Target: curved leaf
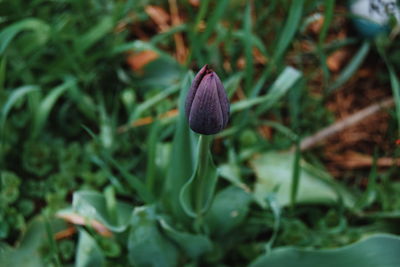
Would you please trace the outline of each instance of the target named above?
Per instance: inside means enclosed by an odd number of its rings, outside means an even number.
[[[50,27],[44,21],[34,18],[29,18],[19,21],[9,26],[0,32],[0,55],[3,54],[7,47],[17,34],[23,31],[28,30],[32,30],[37,32],[41,39],[43,43],[48,39]]]
[[[290,200],[294,155],[290,152],[288,153],[266,153],[251,161],[251,165],[255,171],[257,177],[257,181],[255,185],[255,198],[265,207],[265,197],[269,194],[275,191],[278,202],[281,206],[286,206],[290,204]],[[307,168],[305,163],[300,161],[300,178],[296,202],[299,203],[317,203],[332,204],[336,203],[342,199],[347,207],[353,207],[354,203],[354,199],[343,187],[339,190],[334,181],[328,180],[313,173]]]
[[[180,202],[187,215],[194,218],[204,214],[209,208],[213,198],[218,176],[217,168],[214,165],[211,154],[209,151],[209,143],[212,137],[203,135],[201,135],[199,140],[198,153],[199,155],[197,159],[196,169],[191,177],[183,186],[180,193]]]
[[[283,248],[277,249],[266,255],[259,257],[249,266],[254,267],[279,267],[283,266],[288,267],[311,267],[315,266],[334,267],[354,267],[358,266],[369,267],[376,267],[380,266],[391,267],[395,267],[400,266],[400,238],[396,236],[380,234],[372,236],[356,243],[341,248],[325,250],[312,250],[292,248]]]
[[[207,252],[211,251],[212,247],[212,243],[208,237],[204,235],[198,235],[180,231],[178,231],[173,228],[164,220],[160,220],[160,224],[166,235],[171,239],[176,242],[181,249],[186,252],[187,255],[192,258],[197,258]]]
[[[131,223],[131,231],[129,235],[128,242],[129,260],[132,265],[140,267],[143,266],[156,266],[163,267],[176,266],[178,261],[178,250],[171,242],[162,235],[157,226],[157,220],[153,207],[139,207],[134,210]]]
[[[117,232],[122,232],[128,227],[129,221],[133,208],[129,205],[121,202],[117,202],[115,206],[115,210],[113,212],[109,210],[105,197],[101,194],[96,192],[83,191],[79,191],[74,193],[73,198],[73,209],[79,214],[89,219],[93,219],[97,220],[105,226],[112,231]]]
[[[211,233],[218,236],[222,236],[228,234],[232,230],[240,225],[244,220],[249,210],[249,206],[252,199],[251,195],[240,188],[235,186],[231,186],[217,193],[209,212],[206,217],[206,223],[209,228]]]
[[[81,229],[80,232],[78,245],[76,253],[76,260],[75,267],[83,267],[98,266],[100,267],[105,265],[105,258],[99,246],[96,242],[95,239],[90,236],[86,231]]]

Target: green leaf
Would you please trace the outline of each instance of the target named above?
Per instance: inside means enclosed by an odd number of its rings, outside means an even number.
[[[35,217],[29,225],[22,239],[19,243],[19,246],[15,249],[8,247],[2,250],[0,248],[0,266],[13,266],[36,267],[40,267],[49,266],[49,258],[50,260],[49,249],[50,245],[48,241],[48,234],[46,230],[46,223],[42,217]],[[65,228],[66,226],[64,222],[60,220],[53,220],[51,223],[51,227],[55,232]]]
[[[114,22],[111,16],[104,16],[98,23],[94,25],[94,27],[84,34],[77,39],[75,44],[77,48],[78,49],[82,52],[84,52],[92,46],[98,41],[106,35],[111,33],[112,29],[114,26]]]
[[[36,35],[41,41],[41,43],[45,43],[49,37],[50,28],[48,24],[41,20],[34,18],[27,18],[17,22],[9,26],[0,32],[0,56],[4,53],[7,47],[17,34],[23,31],[30,30],[35,31]]]
[[[132,213],[133,207],[120,201],[115,203],[115,211],[110,211],[108,208],[106,199],[104,195],[96,192],[84,191],[78,191],[73,194],[73,201],[72,205],[73,211],[86,218],[90,219],[94,219],[98,221],[112,231],[117,232],[123,232],[127,227],[129,223],[129,219]],[[59,211],[59,214],[63,214],[73,212],[69,210]],[[116,214],[113,216],[111,215]]]
[[[370,45],[369,41],[364,41],[364,42],[360,48],[354,56],[349,63],[339,75],[338,77],[328,89],[328,92],[331,92],[341,86],[348,81],[359,68],[368,54],[368,53],[370,49]]]
[[[131,264],[138,267],[145,266],[157,266],[162,267],[177,266],[178,260],[178,250],[171,242],[162,235],[157,226],[157,218],[153,207],[138,207],[134,210],[131,222],[131,229],[128,240],[128,257]]]
[[[240,176],[240,168],[237,164],[233,163],[226,163],[228,164],[223,164],[218,167],[218,171],[221,177],[222,177],[234,185],[245,190],[249,192],[250,190],[247,185],[243,182]]]
[[[187,215],[194,218],[198,218],[208,210],[211,204],[218,178],[218,173],[212,159],[212,156],[209,150],[209,143],[213,137],[211,136],[200,135],[198,149],[198,154],[196,166],[194,172],[188,181],[185,183],[180,192],[180,202]]]
[[[6,64],[7,66],[6,57],[4,56],[2,57],[0,57],[0,91],[3,90],[4,90],[5,81],[6,77]]]
[[[302,73],[295,69],[291,67],[286,67],[273,84],[266,95],[250,98],[240,101],[236,102],[231,105],[231,112],[233,113],[241,111],[252,107],[258,105],[262,104],[257,111],[260,112],[264,112],[270,108],[274,104],[282,97],[286,94],[289,89],[295,84],[302,75]]]
[[[244,46],[244,53],[246,62],[245,69],[245,92],[249,92],[251,88],[254,77],[253,76],[254,71],[253,58],[253,53],[252,49],[253,47],[252,40],[252,36],[251,32],[252,28],[252,21],[251,6],[252,6],[251,2],[247,2],[247,4],[244,12],[243,25],[243,31],[246,38],[243,38]]]
[[[290,152],[279,153],[273,152],[269,152],[261,155],[250,162],[256,174],[257,179],[254,193],[256,198],[262,206],[266,206],[265,199],[270,193],[277,191],[277,200],[280,206],[286,206],[290,204],[291,188],[292,184],[293,164],[295,157],[294,153]],[[304,203],[333,204],[343,200],[347,207],[354,207],[354,198],[343,188],[339,187],[332,179],[328,179],[323,176],[310,171],[310,169],[304,161],[300,161],[299,180],[296,202],[304,204]]]
[[[97,243],[96,243],[95,239],[90,236],[85,230],[81,229],[79,232],[79,240],[76,253],[76,259],[75,266],[78,267],[105,266],[105,258],[101,249]]]
[[[195,145],[194,140],[194,134],[190,131],[184,111],[186,95],[194,75],[190,72],[182,81],[179,102],[179,113],[176,125],[173,142],[168,172],[167,171],[166,179],[163,190],[163,199],[162,204],[171,214],[175,216],[177,220],[182,221],[186,216],[179,202],[179,193],[183,185],[192,174],[194,169],[194,160],[193,153]]]
[[[161,219],[160,224],[165,234],[178,245],[180,249],[184,251],[190,257],[195,259],[207,252],[211,251],[213,246],[209,238],[205,235],[193,234],[176,230],[169,225],[166,221]]]
[[[249,267],[279,267],[283,266],[288,267],[311,267],[315,266],[334,267],[355,267],[359,266],[366,267],[376,267],[380,266],[391,267],[395,267],[400,266],[400,259],[399,255],[400,247],[400,238],[396,236],[380,234],[372,236],[353,244],[341,248],[325,250],[314,250],[291,248],[279,248],[266,255],[261,256],[252,263]]]
[[[33,136],[37,136],[40,132],[44,126],[47,120],[52,109],[56,102],[62,95],[64,93],[68,90],[73,86],[75,85],[75,80],[73,79],[67,79],[64,83],[58,86],[52,90],[51,91],[41,102],[37,108],[35,115],[34,113],[34,118],[32,134]]]
[[[211,233],[217,237],[221,237],[227,234],[239,226],[243,222],[246,217],[249,210],[249,206],[252,200],[251,194],[247,193],[242,189],[235,186],[229,186],[217,194],[208,214],[207,215],[205,220],[208,227]]]
[[[297,1],[292,1],[285,25],[280,33],[278,40],[275,46],[276,48],[273,53],[273,56],[270,63],[268,63],[268,67],[264,70],[260,78],[256,84],[251,90],[251,96],[256,97],[260,92],[265,82],[271,73],[271,70],[273,70],[279,62],[285,53],[292,41],[296,33],[301,21],[302,17],[303,9],[305,1],[303,0],[295,0]]]
[[[21,99],[26,95],[34,91],[40,90],[38,86],[31,85],[27,85],[14,89],[12,92],[8,97],[7,101],[6,102],[3,106],[1,110],[0,125],[1,126],[3,126],[8,115],[8,114],[13,106]]]

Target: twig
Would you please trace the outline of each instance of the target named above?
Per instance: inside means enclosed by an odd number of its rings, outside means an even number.
[[[394,101],[393,98],[390,98],[369,106],[359,111],[352,115],[351,115],[340,121],[336,122],[330,126],[322,130],[311,136],[305,138],[301,141],[300,146],[301,151],[307,150],[313,147],[319,143],[334,135],[343,130],[351,126],[360,122],[370,116],[383,109],[388,108],[394,105]]]

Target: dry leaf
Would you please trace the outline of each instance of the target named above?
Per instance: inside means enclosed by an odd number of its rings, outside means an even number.
[[[347,60],[349,56],[349,51],[345,49],[340,49],[342,50],[338,50],[331,54],[327,59],[327,65],[329,69],[333,72],[337,72],[341,69],[343,65]]]
[[[170,17],[168,13],[162,8],[158,6],[153,6],[149,5],[151,6],[146,6],[145,11],[150,17],[157,25],[161,31],[165,31],[169,29],[170,26],[169,25]]]
[[[135,53],[135,52],[129,54],[126,60],[127,60],[127,64],[135,71],[137,71],[141,70],[144,66],[158,58],[159,56],[155,51],[151,50],[148,50],[139,52]]]

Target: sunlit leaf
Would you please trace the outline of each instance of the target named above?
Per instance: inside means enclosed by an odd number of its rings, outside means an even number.
[[[85,230],[81,229],[79,233],[79,237],[78,246],[76,252],[76,259],[75,266],[78,267],[104,266],[105,262],[105,258],[99,246],[96,242],[94,238],[89,235]]]
[[[133,208],[129,205],[122,202],[117,202],[115,208],[115,212],[108,210],[108,209],[105,197],[101,194],[96,192],[84,191],[79,191],[74,193],[73,198],[73,203],[72,205],[75,212],[88,219],[94,219],[98,221],[112,231],[116,232],[120,232],[124,231],[127,227],[129,223],[129,219],[131,215]],[[116,214],[113,217],[112,214]]]
[[[138,267],[145,266],[158,266],[162,267],[177,266],[178,258],[178,251],[176,246],[170,242],[167,238],[163,236],[158,227],[156,215],[153,207],[139,207],[134,210],[131,222],[131,229],[128,240],[128,257],[131,264]]]
[[[259,202],[263,203],[268,194],[276,191],[278,203],[282,206],[286,206],[290,204],[291,187],[293,167],[294,153],[288,152],[277,153],[271,152],[260,155],[250,162],[256,174],[257,178],[254,194]],[[333,180],[329,180],[324,177],[317,176],[316,174],[312,173],[305,167],[305,163],[301,160],[300,165],[299,182],[296,203],[302,203],[335,204],[343,198],[344,204],[349,207],[354,206],[354,200],[350,194],[343,189],[336,186]]]
[[[382,266],[393,267],[400,266],[400,259],[399,255],[400,247],[400,238],[396,236],[386,235],[381,234],[372,236],[351,245],[335,249],[321,250],[316,250],[292,248],[279,248],[266,255],[259,257],[249,266],[254,267],[279,267],[283,266],[288,267],[309,267],[314,266],[337,267],[353,267],[357,266],[370,267],[375,267]]]
[[[163,230],[168,237],[176,242],[181,249],[191,258],[197,258],[207,252],[212,251],[212,244],[209,238],[205,235],[192,234],[187,232],[179,231],[175,229],[164,220],[160,220],[160,224]]]

